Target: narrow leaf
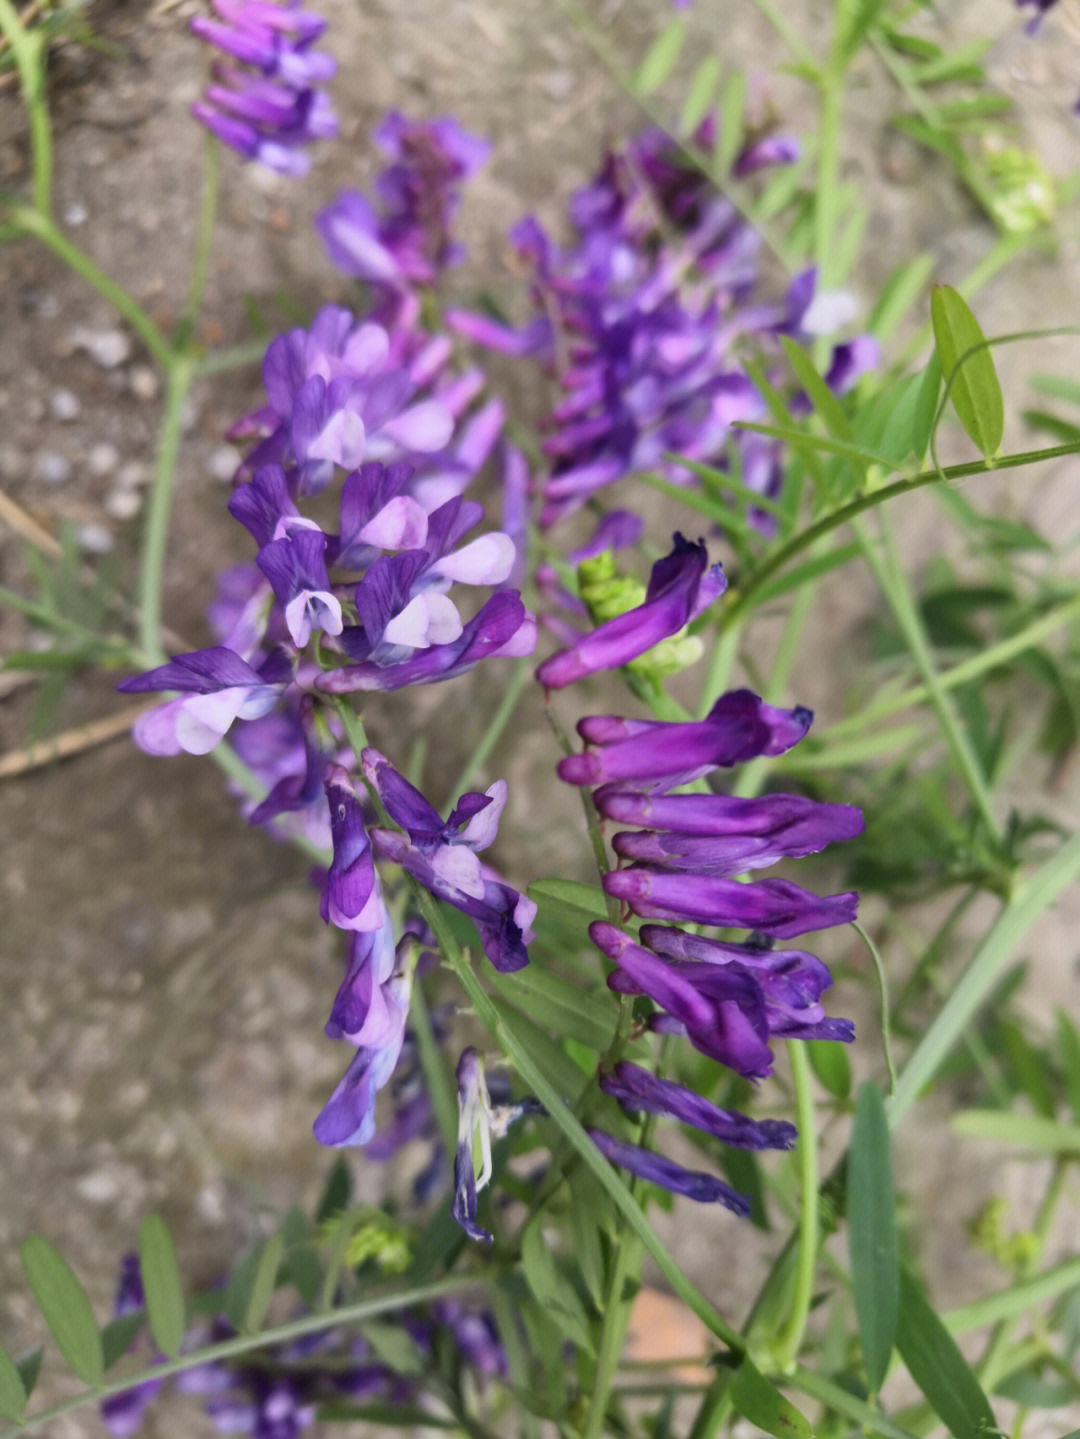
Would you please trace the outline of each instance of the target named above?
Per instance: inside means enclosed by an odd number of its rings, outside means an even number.
[[[593,918],[606,918],[608,913],[606,896],[600,888],[579,882],[551,877],[535,881],[528,886],[528,897],[539,903],[551,902],[558,907],[574,909]]]
[[[899,1321],[897,1331],[897,1347],[913,1379],[935,1412],[956,1439],[983,1439],[998,1428],[987,1398],[959,1349],[931,1306],[919,1284],[907,1270],[901,1270]]]
[[[837,1099],[846,1100],[850,1095],[852,1084],[852,1071],[845,1044],[825,1040],[807,1041],[807,1056],[814,1074],[826,1090]]]
[[[720,80],[721,70],[719,59],[713,54],[709,54],[699,65],[689,85],[682,107],[679,123],[680,134],[688,137],[692,136],[709,111],[715,97]]]
[[[146,1316],[144,1310],[140,1309],[118,1316],[105,1325],[102,1331],[104,1368],[107,1372],[130,1348]]]
[[[243,1328],[246,1333],[257,1334],[264,1321],[276,1288],[285,1248],[284,1236],[279,1230],[269,1240],[259,1256],[245,1310]]]
[[[989,1139],[1044,1153],[1080,1153],[1080,1127],[1042,1117],[991,1110],[969,1110],[953,1117],[952,1126],[957,1134],[969,1138]]]
[[[921,460],[928,450],[933,429],[942,381],[942,369],[940,356],[935,351],[924,370],[912,422],[911,444],[913,453]]]
[[[896,1335],[899,1307],[899,1258],[888,1128],[881,1091],[869,1081],[861,1085],[857,1095],[855,1124],[847,1164],[847,1207],[853,1295],[870,1391],[877,1393],[883,1382]]]
[[[260,1252],[258,1248],[251,1248],[244,1253],[238,1261],[228,1282],[225,1292],[222,1306],[229,1323],[239,1334],[243,1329],[254,1283]]]
[[[780,341],[787,359],[799,382],[822,419],[833,438],[851,443],[855,436],[851,423],[842,406],[803,348],[788,336],[780,335]]]
[[[59,1350],[75,1374],[87,1384],[95,1387],[101,1384],[104,1371],[102,1339],[89,1302],[83,1287],[59,1252],[41,1235],[31,1235],[20,1245],[20,1256],[27,1281]]]
[[[187,1324],[187,1314],[179,1269],[173,1244],[168,1229],[159,1215],[151,1213],[140,1227],[138,1247],[140,1269],[146,1300],[147,1314],[154,1339],[163,1352],[171,1358],[177,1357]]]
[[[670,22],[655,39],[631,82],[632,89],[639,96],[648,96],[661,86],[672,70],[681,51],[686,35],[686,25],[680,18]]]
[[[936,346],[949,389],[949,396],[965,431],[988,459],[999,451],[1004,431],[1004,403],[992,356],[976,319],[966,302],[955,289],[938,285],[932,293],[931,310]]]
[[[718,133],[714,153],[714,164],[719,173],[726,174],[737,156],[745,129],[746,79],[743,71],[737,71],[729,75],[725,83],[721,104]]]
[[[0,1416],[20,1424],[23,1418],[27,1397],[19,1370],[4,1349],[0,1345]]]
[[[1063,1009],[1059,1008],[1055,1011],[1057,1026],[1057,1051],[1064,1078],[1066,1096],[1075,1118],[1080,1124],[1080,1040],[1076,1029]]]
[[[783,1439],[799,1436],[803,1439],[813,1439],[813,1431],[805,1418],[760,1372],[748,1359],[740,1365],[730,1390],[731,1401],[736,1412],[767,1433]]]

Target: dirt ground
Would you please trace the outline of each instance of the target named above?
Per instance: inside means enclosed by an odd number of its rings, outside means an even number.
[[[46,1233],[74,1263],[101,1314],[109,1307],[117,1262],[146,1212],[159,1207],[179,1238],[184,1271],[205,1279],[254,1232],[260,1208],[310,1203],[330,1162],[310,1137],[310,1122],[344,1065],[342,1050],[321,1035],[340,961],[317,915],[303,860],[242,824],[214,766],[195,758],[151,760],[123,738],[0,784],[0,1336],[13,1348],[37,1333],[15,1248],[31,1229]],[[200,334],[211,345],[247,339],[247,301],[282,325],[281,293],[310,305],[349,293],[311,239],[310,215],[344,184],[363,185],[378,164],[367,133],[390,106],[424,117],[450,113],[494,142],[493,158],[467,198],[464,224],[472,259],[457,283],[512,288],[505,228],[530,208],[555,221],[562,198],[590,172],[604,139],[637,125],[637,116],[560,8],[521,0],[333,0],[324,6],[341,69],[333,90],[344,134],[322,150],[309,183],[297,187],[224,159],[221,210]],[[130,575],[160,406],[160,382],[148,358],[104,302],[44,250],[27,241],[0,247],[0,487],[50,533],[74,520],[89,560]],[[88,19],[103,48],[64,44],[53,64],[58,216],[93,257],[165,324],[182,308],[198,207],[202,143],[186,111],[204,83],[206,55],[186,31],[194,0],[94,7]],[[955,280],[993,247],[994,231],[938,163],[889,132],[893,91],[868,67],[851,101],[844,141],[846,170],[872,198],[873,216],[855,291],[865,306],[895,263],[922,249],[936,256],[938,279]],[[200,384],[185,419],[166,595],[167,621],[196,644],[207,642],[201,614],[221,565],[247,556],[246,537],[224,512],[232,457],[222,434],[259,397],[254,373]],[[991,31],[990,76],[1018,101],[1021,132],[1056,174],[1080,163],[1080,121],[1069,112],[1080,83],[1080,42],[1053,20],[1031,41],[1008,0],[968,0],[945,7],[955,39]],[[994,1155],[965,1157],[972,1200],[958,1205],[955,1154],[926,1120],[898,1137],[900,1176],[929,1215],[923,1236],[942,1292],[966,1300],[994,1273],[962,1267],[961,1227],[986,1193],[1023,1188],[1023,1174]],[[1074,321],[1080,316],[1080,249],[1074,220],[1053,254],[1028,256],[986,288],[976,306],[987,332]],[[528,853],[535,873],[550,872],[573,840],[571,810],[547,809],[552,753],[527,702],[521,713],[537,737],[492,765],[511,779],[507,868]],[[771,73],[784,56],[752,5],[699,0],[692,14],[704,41],[724,32],[724,61],[744,66],[797,131],[808,102],[797,79]],[[837,626],[858,641],[870,586],[825,598],[824,643],[803,655],[791,695],[836,718],[847,682]],[[730,1218],[679,1212],[671,1239],[721,1303],[749,1287]],[[1076,467],[992,481],[1002,512],[1034,518],[1049,534],[1076,528]],[[1080,907],[1074,894],[1039,940],[1049,999],[1078,1008],[1073,962]],[[666,4],[610,0],[586,7],[624,55],[639,56]],[[53,723],[66,730],[122,711],[108,677],[85,673],[65,693]],[[1075,371],[1080,342],[1049,340],[1037,365],[1017,347],[1001,353],[1007,393],[1023,398],[1029,370]],[[25,125],[10,89],[0,91],[0,186],[25,184]],[[484,677],[440,696],[440,736],[467,733],[499,682]],[[31,684],[0,694],[0,757],[24,745],[38,694]],[[920,504],[902,522],[912,562],[925,562],[936,546],[937,511]],[[0,522],[0,583],[18,589],[27,582],[22,542]],[[784,7],[811,40],[833,7],[801,0]],[[53,1426],[57,1439],[81,1439],[104,1432],[85,1412]],[[28,642],[24,621],[0,609],[0,652]],[[176,1409],[149,1418],[148,1436],[177,1432]],[[382,1175],[358,1160],[358,1184],[375,1194]],[[424,722],[387,709],[386,745],[399,725]],[[182,1433],[205,1432],[185,1408]]]

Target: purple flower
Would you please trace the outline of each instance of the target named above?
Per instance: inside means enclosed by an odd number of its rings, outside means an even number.
[[[298,650],[307,646],[313,627],[331,636],[341,635],[343,625],[341,603],[331,591],[325,558],[328,537],[316,528],[295,528],[284,538],[271,541],[260,550],[257,559],[258,566],[269,581],[283,610],[288,631]]]
[[[536,678],[547,690],[561,688],[599,670],[619,667],[647,652],[662,640],[679,632],[720,594],[726,586],[719,564],[709,569],[707,551],[703,542],[692,543],[676,532],[672,552],[653,566],[644,604],[604,622],[570,648],[557,652],[537,668]]]
[[[395,290],[434,283],[442,270],[460,258],[461,250],[452,240],[452,228],[460,200],[460,185],[486,161],[490,148],[485,142],[464,132],[451,117],[432,122],[414,122],[395,112],[387,116],[375,133],[376,141],[394,162],[377,179],[378,208],[356,191],[343,191],[315,220],[331,261],[344,273],[367,281],[380,290]]]
[[[664,872],[645,865],[634,865],[604,875],[602,888],[640,916],[754,930],[784,939],[811,931],[851,922],[856,916],[857,896],[853,891],[830,896],[817,896],[786,880],[770,879],[747,884],[710,874]]]
[[[359,798],[347,771],[340,765],[330,764],[325,771],[324,784],[329,805],[333,848],[333,858],[325,880],[320,909],[323,920],[345,930],[376,931],[385,924],[385,912]]]
[[[763,755],[780,755],[804,737],[812,720],[812,712],[801,706],[789,711],[768,705],[749,690],[737,690],[721,696],[704,721],[682,723],[626,720],[616,717],[592,717],[578,722],[578,734],[594,748],[561,759],[556,772],[567,783],[585,785],[631,782],[663,783],[665,788],[688,782],[720,766],[727,767]]]
[[[311,49],[326,27],[323,18],[307,14],[295,3],[275,4],[265,0],[212,0],[220,20],[199,16],[191,21],[192,32],[241,64],[214,63],[214,80],[191,110],[196,119],[247,159],[253,159],[284,173],[301,176],[311,167],[306,148],[314,140],[336,136],[338,124],[327,95],[319,87],[333,76],[337,65],[332,57]]]
[[[617,1100],[630,1113],[645,1113],[674,1118],[716,1138],[726,1145],[751,1150],[790,1149],[796,1141],[798,1131],[789,1122],[769,1119],[756,1121],[742,1114],[720,1108],[684,1086],[657,1077],[635,1064],[623,1060],[609,1073],[601,1073],[599,1081],[602,1090]]]
[[[486,848],[495,840],[498,821],[506,800],[506,783],[498,780],[484,795],[468,794],[462,796],[445,823],[422,795],[404,780],[378,751],[368,748],[363,753],[364,771],[392,817],[407,833],[373,829],[371,839],[377,855],[401,866],[437,897],[465,913],[475,923],[487,956],[497,970],[508,972],[522,968],[528,961],[527,945],[532,937],[530,929],[537,905],[494,876],[478,860],[475,851]]]
[[[293,676],[293,662],[285,652],[276,649],[256,670],[230,649],[218,646],[177,656],[162,666],[120,682],[116,688],[124,693],[141,693],[159,690],[180,690],[186,697],[171,701],[142,715],[132,731],[137,744],[148,753],[167,756],[184,751],[195,754],[207,753],[219,743],[235,720],[259,718],[275,706]]]
[[[389,1082],[403,1045],[414,968],[410,956],[415,943],[414,936],[406,935],[397,949],[394,970],[388,979],[378,987],[378,1006],[369,1009],[358,1034],[345,1036],[357,1044],[356,1052],[344,1075],[314,1123],[313,1132],[318,1142],[331,1147],[366,1145],[375,1135],[375,1106],[377,1093]],[[348,1000],[339,995],[334,1008],[342,1017],[346,1017]],[[364,1031],[371,1035],[370,1043],[356,1043]],[[378,1020],[377,1030],[372,1020],[373,1014]]]
[[[610,1162],[654,1184],[702,1203],[718,1202],[741,1217],[750,1213],[750,1202],[717,1177],[700,1171],[689,1170],[672,1160],[615,1137],[592,1127],[588,1132],[593,1141]]]

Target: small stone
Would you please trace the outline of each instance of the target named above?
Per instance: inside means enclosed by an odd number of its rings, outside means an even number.
[[[70,389],[62,388],[55,391],[50,398],[49,405],[53,418],[61,422],[69,422],[75,420],[81,412],[81,404],[77,396]]]
[[[138,460],[129,460],[120,467],[116,479],[117,487],[125,489],[141,489],[150,483],[151,473],[148,466]]]
[[[138,399],[144,401],[150,401],[156,398],[160,391],[160,382],[156,371],[149,365],[141,364],[133,367],[128,380],[130,391]]]
[[[210,458],[209,465],[210,473],[215,480],[221,483],[227,483],[231,482],[242,458],[238,450],[230,445],[223,445],[216,449]]]
[[[108,442],[101,442],[92,446],[87,457],[88,466],[92,474],[103,477],[114,473],[119,463],[119,454],[115,446]]]
[[[118,329],[97,331],[92,331],[82,327],[77,327],[72,336],[72,348],[84,350],[101,368],[108,370],[114,369],[121,365],[130,357],[132,350],[132,341],[128,334]]]
[[[83,225],[89,217],[88,207],[80,201],[73,201],[66,209],[63,217],[66,224],[73,227],[77,227]]]
[[[65,456],[55,451],[42,451],[37,457],[34,469],[35,477],[48,484],[55,485],[64,484],[71,478],[72,466]]]
[[[107,1170],[99,1170],[85,1176],[76,1182],[75,1187],[77,1194],[89,1203],[104,1204],[113,1201],[119,1192],[119,1186],[116,1177]]]
[[[109,528],[98,522],[91,521],[81,524],[78,528],[76,533],[79,546],[85,553],[101,555],[108,553],[113,549],[113,538]]]
[[[106,511],[114,518],[121,521],[125,521],[134,517],[142,507],[143,500],[142,496],[138,490],[117,488],[109,492],[105,499],[104,504]]]

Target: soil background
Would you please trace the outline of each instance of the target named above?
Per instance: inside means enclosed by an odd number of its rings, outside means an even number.
[[[0,1340],[19,1353],[41,1333],[17,1263],[18,1240],[42,1231],[73,1261],[101,1315],[110,1307],[117,1265],[147,1211],[159,1208],[178,1237],[184,1273],[207,1280],[258,1231],[260,1213],[311,1203],[333,1159],[313,1142],[309,1126],[346,1060],[321,1031],[340,970],[333,939],[319,922],[304,860],[243,825],[214,765],[192,758],[151,760],[123,737],[0,785]],[[308,183],[287,183],[224,156],[220,213],[199,335],[209,345],[249,340],[252,307],[282,329],[287,295],[305,309],[350,295],[313,240],[311,214],[345,185],[365,187],[380,162],[368,134],[389,107],[421,118],[450,114],[494,143],[492,159],[468,192],[462,221],[471,259],[453,281],[465,298],[482,285],[508,298],[519,282],[504,232],[528,209],[558,228],[564,200],[595,168],[605,141],[633,131],[642,120],[560,7],[522,0],[328,0],[329,39],[341,67],[333,88],[343,135],[321,149]],[[160,381],[149,359],[102,299],[41,247],[25,240],[0,247],[0,486],[50,534],[74,521],[88,563],[130,577],[160,409]],[[94,259],[166,325],[182,311],[199,202],[203,145],[187,110],[205,82],[207,54],[187,33],[194,3],[92,5],[86,23],[104,45],[60,44],[51,67],[58,217]],[[933,255],[938,280],[956,281],[995,245],[994,229],[941,163],[891,130],[896,91],[867,63],[845,111],[844,167],[872,208],[863,261],[852,283],[864,312],[893,267],[921,250]],[[224,513],[234,460],[223,432],[260,398],[255,369],[199,384],[185,417],[165,601],[166,622],[195,646],[208,642],[202,614],[221,566],[248,557],[247,537]],[[940,1113],[922,1105],[897,1137],[897,1172],[921,1220],[914,1236],[941,1301],[958,1304],[1003,1279],[966,1241],[962,1227],[991,1193],[1010,1193],[1023,1225],[1032,1167],[951,1140]],[[988,33],[990,78],[1017,101],[1017,133],[1057,175],[1080,164],[1080,41],[1056,12],[1032,38],[1008,0],[965,0],[925,20],[952,45]],[[520,884],[581,852],[574,813],[550,779],[553,754],[534,702],[526,702],[512,754],[504,744],[490,769],[512,781],[500,862]],[[1074,212],[1052,252],[1028,254],[982,291],[976,308],[987,333],[1080,321],[1080,252]],[[791,699],[813,705],[822,724],[841,715],[865,641],[874,588],[857,572],[828,592],[793,681]],[[796,134],[811,122],[806,87],[778,69],[788,57],[752,5],[700,0],[690,13],[703,45],[722,43],[723,62],[747,70],[753,96]],[[668,1229],[673,1245],[723,1311],[740,1317],[761,1267],[731,1219],[677,1206]],[[372,721],[372,739],[402,757],[401,731],[420,732],[438,704],[428,777],[455,772],[500,680],[481,675],[411,707],[391,705]],[[1030,519],[1051,537],[1075,532],[1080,515],[1075,464],[986,480],[1001,513]],[[1031,1006],[1077,1009],[1076,935],[1080,904],[1073,893],[1025,948],[1036,965]],[[1076,374],[1080,345],[1072,337],[999,352],[1011,416],[1020,412],[1030,369]],[[614,51],[636,59],[668,11],[662,2],[586,6]],[[121,712],[110,676],[85,672],[63,694],[52,724],[62,730]],[[11,85],[0,89],[0,184],[17,191],[27,183],[25,122]],[[40,688],[16,683],[0,694],[0,756],[26,744]],[[938,510],[921,500],[898,519],[913,567],[927,563],[940,546]],[[146,1419],[146,1435],[215,1433],[186,1405],[168,1400]],[[23,541],[0,522],[0,582],[19,591],[29,584]],[[825,33],[833,6],[789,0],[784,11],[812,45]],[[18,613],[0,609],[0,652],[35,641]],[[84,1411],[51,1427],[56,1439],[103,1435],[97,1416]],[[356,1155],[358,1188],[375,1196],[383,1175]],[[1075,787],[1048,801],[1075,817]],[[1080,1242],[1079,1208],[1061,1246]],[[1005,444],[1026,438],[1014,418]]]

